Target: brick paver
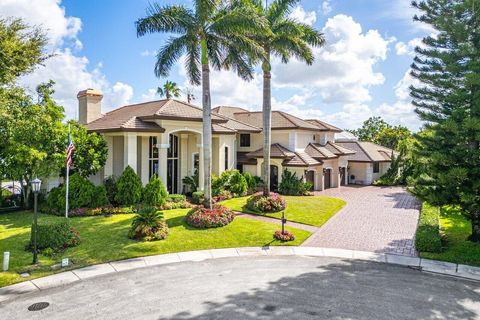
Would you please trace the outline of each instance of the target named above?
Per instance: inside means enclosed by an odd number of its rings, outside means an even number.
[[[330,196],[343,199],[347,202],[346,206],[326,223],[301,245],[305,246],[312,246],[338,248],[405,255],[417,256],[414,246],[414,238],[419,216],[419,203],[401,187],[350,186],[329,189],[315,194],[318,195]]]

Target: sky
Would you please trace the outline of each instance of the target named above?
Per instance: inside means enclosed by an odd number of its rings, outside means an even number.
[[[401,124],[417,131],[421,124],[411,104],[408,87],[416,82],[408,75],[414,55],[413,51],[423,37],[434,32],[429,27],[412,19],[416,12],[410,5],[410,0],[301,0],[291,13],[291,17],[311,25],[324,34],[327,43],[322,47],[313,49],[315,61],[311,66],[295,60],[283,65],[277,58],[272,61],[272,106],[274,110],[282,110],[304,118],[317,118],[346,129],[358,128],[370,116],[380,116],[393,125]],[[173,34],[153,34],[137,38],[134,21],[145,16],[150,0],[0,0],[0,17],[22,17],[28,24],[39,26],[45,30],[49,39],[47,51],[55,54],[45,64],[20,80],[21,84],[33,90],[37,84],[53,79],[56,83],[54,96],[58,103],[64,106],[68,118],[76,118],[78,112],[76,94],[87,87],[103,91],[102,111],[106,112],[127,104],[159,99],[155,92],[167,79],[176,82],[185,92],[189,87],[199,98],[200,88],[190,86],[181,61],[173,67],[168,78],[156,78],[154,74],[155,54]],[[260,110],[262,103],[262,71],[257,67],[254,79],[249,82],[242,81],[231,70],[211,73],[212,106],[225,105],[242,107],[251,110]],[[190,7],[192,0],[158,0],[161,5],[180,4]],[[194,104],[201,105],[198,97]]]

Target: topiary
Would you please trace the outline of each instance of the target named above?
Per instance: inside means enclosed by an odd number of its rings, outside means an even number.
[[[164,221],[162,213],[155,208],[151,207],[147,207],[139,210],[138,214],[134,218],[132,222],[131,228],[129,232],[129,237],[133,239],[137,239],[147,241],[163,240],[167,237],[169,232],[167,223]]]
[[[160,180],[155,173],[150,179],[150,180],[146,186],[143,191],[143,195],[142,199],[145,204],[152,206],[160,206],[165,204],[168,194],[161,180]]]
[[[136,204],[140,202],[142,197],[142,190],[143,188],[142,183],[139,177],[131,167],[128,165],[120,176],[117,182],[117,193],[114,199],[120,204],[125,205],[129,205]]]

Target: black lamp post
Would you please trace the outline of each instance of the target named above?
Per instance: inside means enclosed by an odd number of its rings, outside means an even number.
[[[40,190],[41,184],[41,180],[37,178],[31,182],[31,184],[32,190],[34,194],[34,215],[33,236],[33,243],[34,247],[33,260],[33,264],[37,264],[38,262],[37,249],[37,229],[38,213],[37,206],[38,198],[38,194]]]

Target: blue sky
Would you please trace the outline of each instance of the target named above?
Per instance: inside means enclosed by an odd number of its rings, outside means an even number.
[[[304,117],[319,117],[343,128],[354,128],[371,115],[380,115],[393,124],[402,124],[416,130],[420,124],[409,101],[407,87],[414,81],[407,75],[412,59],[412,50],[422,37],[432,32],[428,28],[412,21],[413,10],[409,4],[409,0],[328,0],[322,1],[302,0],[292,13],[292,17],[310,24],[325,33],[327,43],[325,47],[315,51],[316,63],[310,67],[295,61],[283,66],[279,61],[273,62],[273,107]],[[49,49],[58,55],[21,81],[29,87],[52,78],[57,82],[56,99],[64,105],[69,117],[76,117],[76,93],[87,86],[101,89],[105,95],[103,107],[107,111],[125,104],[159,98],[153,94],[154,89],[167,79],[156,79],[153,73],[155,59],[154,54],[163,44],[168,35],[148,35],[141,38],[136,37],[134,22],[145,14],[149,1],[34,0],[0,0],[0,13],[9,16],[21,16],[29,22],[46,28],[51,39]],[[232,72],[224,72],[212,74],[212,104],[238,105],[250,109],[258,109],[261,105],[261,73],[251,83],[243,83]],[[179,64],[173,68],[169,78],[184,88],[188,85],[182,68]],[[191,1],[159,1],[163,4],[183,4],[190,7]]]

